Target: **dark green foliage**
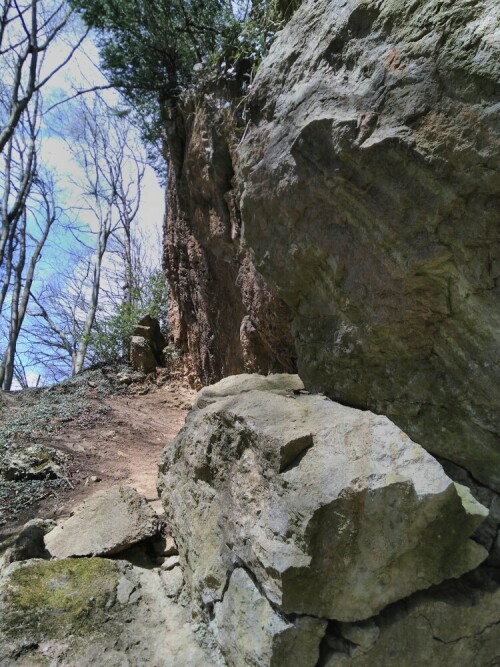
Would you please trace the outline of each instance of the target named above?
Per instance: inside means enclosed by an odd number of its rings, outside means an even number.
[[[197,63],[216,68],[223,62],[230,68],[238,59],[247,58],[255,63],[267,49],[275,33],[290,17],[301,0],[255,0],[247,2],[232,2],[228,0],[158,0],[153,3],[148,0],[72,0],[73,5],[80,11],[86,23],[98,31],[103,64],[113,83],[140,107],[150,106],[149,111],[157,105],[158,100],[174,97],[196,79],[194,67]]]
[[[134,97],[141,93],[155,92],[169,96],[177,93],[180,86],[185,86],[192,78],[194,65],[218,47],[230,21],[228,4],[222,0],[157,0],[154,4],[147,0],[74,0],[74,5],[81,10],[84,20],[91,26],[99,29],[101,53],[105,67],[112,76],[112,82]]]

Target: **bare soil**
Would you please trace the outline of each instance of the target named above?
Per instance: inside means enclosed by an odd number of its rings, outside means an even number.
[[[46,435],[37,437],[37,442],[54,448],[68,457],[66,469],[67,481],[64,488],[54,488],[46,498],[22,511],[0,528],[0,541],[15,532],[28,520],[36,517],[62,519],[70,515],[71,511],[87,497],[97,491],[122,483],[133,487],[151,503],[157,512],[162,512],[156,489],[158,461],[163,448],[174,438],[182,426],[195,394],[191,389],[178,381],[174,386],[168,384],[160,387],[136,385],[119,394],[86,396],[87,404],[84,415],[59,424]],[[8,412],[11,416],[30,409],[30,402],[21,396],[3,394],[0,409],[0,417]]]

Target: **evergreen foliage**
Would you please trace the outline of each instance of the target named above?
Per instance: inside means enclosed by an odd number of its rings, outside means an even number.
[[[154,4],[147,0],[72,0],[73,5],[80,11],[86,23],[97,30],[103,65],[113,84],[123,92],[142,116],[157,117],[158,101],[176,98],[181,91],[196,82],[200,69],[211,70],[222,76],[233,71],[234,66],[243,59],[252,70],[266,52],[275,34],[291,16],[301,0],[244,0],[239,2],[228,0],[157,0]],[[158,126],[152,121],[152,134],[158,133]]]

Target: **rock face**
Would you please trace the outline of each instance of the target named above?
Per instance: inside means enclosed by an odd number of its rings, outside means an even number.
[[[202,618],[210,623],[230,666],[251,665],[281,667],[289,664],[293,654],[296,666],[316,666],[327,619],[350,624],[372,617],[391,603],[477,567],[487,556],[487,550],[468,538],[489,514],[472,496],[467,488],[451,481],[437,462],[386,418],[337,404],[324,397],[303,392],[299,378],[283,376],[242,376],[225,380],[201,392],[181,434],[165,449],[160,466],[159,488],[169,524],[176,539],[187,587]]]
[[[429,592],[417,593],[406,601],[393,605],[369,622],[358,624],[332,624],[326,636],[323,648],[323,667],[442,667],[450,665],[467,665],[471,667],[486,667],[497,664],[500,659],[500,626],[499,622],[500,584],[497,574],[481,570],[459,582],[451,581]]]
[[[234,148],[238,141],[235,130],[237,120],[221,92],[215,91],[199,99],[195,97],[180,101],[176,107],[163,110],[169,157],[169,179],[167,193],[164,258],[168,281],[171,289],[169,323],[175,345],[191,358],[194,372],[204,385],[228,375],[244,372],[293,372],[295,368],[295,352],[290,330],[290,316],[287,306],[269,290],[240,241],[240,216],[233,179]]]
[[[324,634],[327,622],[305,617],[293,622],[288,621],[274,610],[267,599],[261,594],[249,575],[243,568],[237,568],[232,574],[227,591],[223,600],[215,604],[215,635],[230,665],[237,667],[256,667],[267,665],[288,665],[292,656],[294,667],[315,667],[319,656],[319,644]]]
[[[389,0],[310,0],[304,3],[275,41],[256,78],[251,101],[253,121],[239,150],[239,179],[242,184],[243,236],[261,273],[291,309],[300,374],[308,390],[324,392],[342,402],[387,415],[427,449],[466,468],[482,482],[500,491],[500,375],[497,368],[500,357],[500,223],[500,116],[500,5],[494,0],[418,0],[406,3]]]
[[[152,537],[158,531],[158,518],[155,512],[133,488],[124,486],[115,486],[108,490],[98,492],[82,503],[66,521],[45,535],[45,546],[50,555],[55,558],[62,558],[116,554],[141,541]]]

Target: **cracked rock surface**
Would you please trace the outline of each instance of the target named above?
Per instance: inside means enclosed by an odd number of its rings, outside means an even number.
[[[362,624],[340,624],[330,628],[322,649],[321,667],[371,667],[378,665],[385,667],[443,667],[449,665],[466,665],[470,667],[487,667],[500,664],[500,578],[497,571],[481,568],[472,575],[468,575],[459,581],[450,581],[427,592],[417,593],[405,601],[392,605],[368,623]]]
[[[248,378],[242,375],[240,393],[236,376],[219,391],[218,384],[210,388],[211,402],[200,401],[177,438],[165,449],[160,466],[159,486],[167,518],[176,539],[187,586],[201,617],[213,626],[230,665],[285,665],[289,650],[279,653],[287,636],[295,645],[310,644],[304,665],[318,653],[321,633],[315,625],[327,619],[348,623],[369,619],[391,603],[475,568],[487,557],[487,550],[468,538],[489,514],[464,486],[453,483],[436,460],[386,418],[337,404],[322,396],[307,395],[283,375],[281,393],[279,375],[261,381],[259,389],[249,389]],[[248,664],[236,656],[234,646],[245,646],[250,642]],[[258,629],[264,635],[253,641],[241,637]],[[306,640],[295,639],[305,632]]]
[[[292,311],[299,372],[308,390],[326,392],[332,399],[385,414],[425,448],[469,470],[481,482],[500,492],[500,376],[497,369],[500,356],[500,238],[499,234],[500,154],[500,6],[497,0],[416,0],[408,3],[391,0],[307,0],[276,39],[252,86],[250,126],[238,151],[244,241],[251,250],[257,268]]]

